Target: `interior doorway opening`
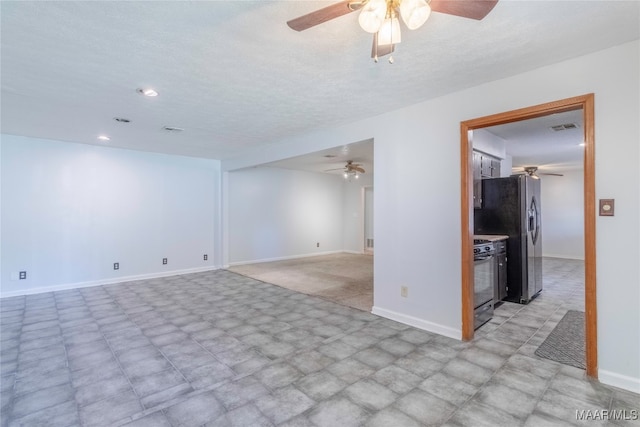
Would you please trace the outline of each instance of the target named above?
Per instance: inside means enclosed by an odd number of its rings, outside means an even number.
[[[588,376],[597,377],[597,335],[595,263],[595,170],[594,147],[594,98],[593,93],[581,96],[562,100],[461,122],[461,213],[462,305],[462,338],[470,341],[474,336],[474,272],[473,249],[474,227],[473,172],[473,149],[471,135],[473,130],[531,119],[568,111],[581,110],[583,115],[584,129],[584,220],[585,326],[586,372]]]
[[[372,186],[364,186],[362,190],[363,194],[363,216],[362,214],[364,231],[363,252],[365,254],[373,255],[374,251],[374,192]]]

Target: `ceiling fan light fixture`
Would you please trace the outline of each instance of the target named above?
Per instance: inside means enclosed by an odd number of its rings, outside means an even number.
[[[380,28],[377,39],[378,46],[384,46],[397,44],[401,43],[401,33],[400,24],[397,16],[392,16],[385,19],[384,22]]]
[[[154,89],[152,88],[139,88],[135,91],[139,94],[148,97],[154,97],[158,96],[159,93]]]
[[[431,12],[431,8],[425,0],[403,0],[400,4],[400,13],[406,25],[411,31],[421,27],[426,22],[429,17]]]
[[[374,33],[378,32],[384,22],[387,10],[387,5],[385,0],[369,0],[362,9],[359,15],[358,20],[360,25],[363,30],[370,33]]]

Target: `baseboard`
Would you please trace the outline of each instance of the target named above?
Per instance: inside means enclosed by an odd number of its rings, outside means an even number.
[[[361,251],[349,250],[343,250],[342,253],[354,254],[358,255],[362,255],[365,253]]]
[[[58,285],[33,288],[23,290],[6,292],[0,293],[0,298],[5,298],[50,292],[74,289],[120,283],[141,280],[173,276],[194,273],[209,271],[214,271],[219,269],[219,267],[205,267],[177,270],[136,275],[82,282],[71,283]]]
[[[636,378],[623,375],[609,371],[600,369],[598,371],[598,379],[601,383],[640,394],[640,378]]]
[[[423,319],[374,306],[372,310],[373,314],[392,320],[411,326],[430,332],[449,337],[454,339],[461,340],[462,336],[461,331],[450,327],[427,321]]]
[[[342,250],[338,250],[336,251],[329,251],[321,252],[306,254],[302,254],[289,256],[269,258],[262,259],[241,261],[235,262],[230,262],[227,266],[236,266],[250,264],[254,264],[270,262],[297,259],[318,256],[336,254],[346,252]]]
[[[542,257],[545,258],[553,258],[562,259],[577,260],[584,261],[584,256],[569,256],[565,254],[564,255],[550,254],[543,254]]]

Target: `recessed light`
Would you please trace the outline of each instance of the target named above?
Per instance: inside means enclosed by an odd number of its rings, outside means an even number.
[[[114,117],[114,120],[118,122],[125,123],[129,123],[130,121],[130,120],[125,118],[119,117]]]
[[[158,96],[158,92],[155,90],[151,88],[138,88],[136,92],[140,94],[149,97],[153,97]]]
[[[110,139],[110,137],[105,135],[99,135],[97,138],[102,141],[109,141]]]

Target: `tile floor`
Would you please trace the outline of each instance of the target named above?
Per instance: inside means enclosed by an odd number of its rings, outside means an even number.
[[[497,426],[640,425],[640,421],[577,421],[576,410],[617,409],[639,409],[640,396],[587,380],[581,370],[539,358],[533,352],[567,310],[581,307],[580,262],[545,259],[546,280],[544,293],[527,306],[507,303],[498,309],[493,320],[478,331],[475,341],[461,342],[416,329],[351,308],[258,281],[223,270],[0,300],[1,316],[1,426],[377,426]]]

